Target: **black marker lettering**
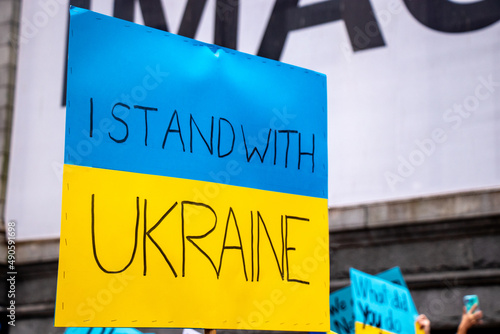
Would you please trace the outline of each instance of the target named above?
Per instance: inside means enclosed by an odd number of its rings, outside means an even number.
[[[241,262],[245,281],[249,281],[246,265],[244,243],[236,213],[231,206],[228,210],[223,239],[218,239],[217,235],[222,237],[222,231],[207,239],[217,228],[217,214],[211,206],[202,202],[181,201],[180,215],[174,215],[180,219],[180,232],[182,239],[182,277],[186,276],[187,257],[186,252],[186,241],[192,244],[210,263],[218,280],[221,274],[226,250],[237,250],[241,255]],[[274,229],[269,229],[260,211],[250,211],[250,232],[251,282],[260,282],[260,269],[262,248],[266,248],[265,256],[269,258],[262,262],[266,264],[266,268],[272,271],[272,257],[275,261],[282,281],[299,283],[309,285],[309,282],[292,276],[290,272],[290,253],[297,250],[290,245],[289,234],[292,219],[308,223],[309,219],[295,216],[281,215],[280,227],[273,223]],[[143,264],[142,276],[146,276],[148,272],[148,240],[156,247],[169,267],[174,277],[178,277],[176,270],[159,243],[155,239],[153,234],[160,225],[178,207],[178,202],[174,202],[155,224],[151,227],[148,226],[148,199],[143,200],[143,215],[140,211],[140,198],[136,196],[136,211],[133,249],[129,260],[121,269],[111,268],[105,268],[98,256],[96,232],[96,207],[95,194],[91,194],[91,229],[92,247],[94,259],[101,271],[111,274],[120,273],[130,267],[134,260],[138,246],[139,224],[142,216],[144,223],[142,230]],[[370,283],[359,280],[353,280],[353,288],[356,293],[361,293],[380,303],[388,300],[386,294],[377,294],[371,288]],[[211,241],[222,241],[219,263],[217,267],[213,260],[214,247],[200,246],[214,243]],[[405,295],[397,298],[393,302],[395,308],[408,309]],[[195,235],[185,231],[191,229],[200,229],[195,225],[209,223],[205,232],[199,232]],[[261,243],[261,238],[264,234],[270,247],[270,253],[268,248]],[[195,219],[187,220],[195,212]],[[281,242],[281,250],[274,247]],[[235,226],[229,234],[230,225]],[[113,262],[112,267],[121,266]],[[335,313],[336,305],[330,310]],[[111,245],[103,248],[108,251]],[[200,210],[204,211],[200,216]],[[214,216],[211,219],[210,213]]]
[[[331,329],[333,330],[339,334],[344,334],[342,333],[349,334],[354,333],[354,322],[353,320],[350,324],[345,317],[341,317],[340,322],[336,320],[334,322],[334,327]]]
[[[220,274],[223,260],[224,251],[227,249],[233,249],[240,250],[242,259],[243,269],[245,276],[246,281],[248,281],[248,279],[246,271],[245,261],[242,242],[240,233],[236,218],[233,209],[230,207],[227,219],[224,237],[221,254],[219,267],[218,272],[218,279]],[[239,242],[239,246],[226,246],[226,242],[229,223],[229,222],[232,216],[238,237]]]
[[[219,118],[219,125],[218,144],[218,157],[221,158],[229,155],[233,151],[235,140],[235,133],[234,129],[232,125],[227,119],[223,118]],[[232,141],[231,146],[229,151],[223,154],[221,154],[221,136],[222,130],[221,121],[223,121],[227,123],[230,126],[232,134]]]
[[[353,280],[356,293],[359,295],[357,296],[361,296],[365,299],[368,298],[369,290],[373,289],[372,288],[371,281],[369,280],[364,280],[364,279],[360,277],[357,281],[355,279]]]
[[[114,119],[115,119],[121,123],[125,126],[126,132],[125,136],[121,139],[117,139],[112,136],[110,132],[108,132],[109,137],[114,141],[117,143],[122,143],[126,141],[128,137],[129,133],[129,131],[127,123],[121,118],[115,115],[114,111],[117,106],[125,107],[126,108],[130,110],[130,108],[128,105],[121,103],[116,103],[113,107],[111,112]]]
[[[210,262],[216,273],[217,278],[219,274],[217,269],[214,263],[208,254],[195,243],[192,239],[202,239],[206,237],[215,230],[217,223],[217,216],[214,210],[208,205],[201,203],[186,201],[181,202],[182,232],[183,257],[182,273],[182,277],[185,277],[185,241],[186,239],[198,249]],[[209,231],[204,234],[196,236],[185,236],[185,220],[184,209],[186,205],[191,205],[201,207],[208,209],[213,213],[214,217],[214,225]]]
[[[274,157],[273,164],[276,165],[277,153],[277,132],[278,131],[274,130]]]
[[[145,116],[145,146],[147,146],[148,130],[148,111],[155,111],[159,110],[156,108],[146,107],[142,106],[134,105],[134,108],[144,110]]]
[[[253,217],[253,213],[251,210],[250,214],[251,220],[251,229],[250,227],[251,235],[251,265],[252,279],[252,283],[254,280],[254,230]]]
[[[288,154],[289,150],[290,138],[290,133],[296,133],[299,131],[293,130],[280,130],[277,132],[282,133],[286,133],[287,135],[287,139],[285,155],[285,168],[287,168]],[[300,137],[300,134],[299,135]]]
[[[363,315],[363,327],[364,329],[367,324],[374,327],[380,328],[382,324],[382,315],[379,313],[371,309],[369,305],[364,305],[360,302],[358,302],[358,307],[360,308]]]
[[[309,282],[307,281],[291,278],[290,279],[289,266],[289,257],[288,253],[289,251],[293,251],[297,250],[293,247],[288,247],[288,237],[289,223],[289,219],[291,220],[292,219],[302,221],[309,221],[309,219],[305,218],[298,217],[292,216],[286,216],[285,221],[285,228],[286,232],[285,237],[285,246],[284,244],[286,255],[287,275],[287,281],[291,282],[295,282],[305,284],[309,284]]]
[[[301,159],[302,155],[307,155],[311,156],[312,162],[312,171],[314,174],[314,163],[315,143],[315,136],[316,135],[312,134],[312,152],[303,152],[301,148],[302,146],[301,135],[299,132],[299,152],[298,165],[298,169],[300,169],[301,163]]]
[[[257,211],[257,279],[255,280],[259,281],[260,275],[260,225],[262,225],[269,241],[274,257],[278,266],[278,267],[282,280],[284,280],[284,276],[283,263],[280,264],[274,247],[272,241],[265,223],[259,211]],[[281,246],[284,247],[284,245]]]
[[[271,131],[272,131],[270,128],[268,135],[266,147],[263,154],[261,155],[257,148],[258,147],[254,147],[250,155],[248,153],[248,149],[244,132],[243,125],[241,125],[241,127],[246,154],[247,162],[251,162],[250,161],[254,153],[257,153],[261,162],[263,163],[266,154],[269,146]]]
[[[175,277],[177,277],[177,274],[173,266],[169,260],[166,255],[158,244],[153,238],[151,234],[161,223],[172,211],[177,205],[179,203],[175,202],[168,210],[158,221],[155,225],[146,232],[146,213],[144,219],[145,233],[143,246],[144,248],[144,257],[146,253],[146,249],[145,236],[147,236],[151,242],[155,245],[169,266],[171,270]],[[144,273],[142,274],[146,275],[146,259],[144,259]],[[146,211],[146,206],[144,210]]]
[[[138,237],[138,229],[140,217],[139,198],[137,196],[136,202],[137,210],[134,242],[134,246],[130,260],[122,269],[118,270],[108,270],[103,267],[98,258],[97,253],[96,247],[95,226],[95,194],[92,194],[91,199],[91,231],[93,252],[94,258],[98,266],[103,272],[112,274],[119,273],[123,272],[130,266],[134,259],[137,247]]]
[[[93,110],[93,100],[94,99],[90,98],[90,127],[89,136],[92,137],[93,137],[93,117],[94,119]]]
[[[143,234],[143,267],[143,275],[146,276],[147,270],[146,250],[146,239],[147,219],[147,199],[144,199],[144,215]]]
[[[210,143],[208,143],[195,121],[192,115],[191,113],[190,118],[190,152],[193,153],[193,123],[201,137],[208,149],[211,155],[213,154],[213,142],[214,122],[214,118],[212,115],[211,122],[210,139]]]
[[[176,110],[174,110],[174,113],[173,113],[167,130],[165,134],[164,139],[162,146],[162,148],[165,148],[165,146],[167,139],[169,133],[171,132],[178,133],[182,146],[183,151],[185,152],[185,148],[184,143],[182,137],[180,125],[178,115]],[[177,129],[171,129],[174,118],[175,118],[177,125]]]

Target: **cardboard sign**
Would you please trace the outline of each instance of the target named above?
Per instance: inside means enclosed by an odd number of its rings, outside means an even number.
[[[382,279],[384,279],[388,281],[397,285],[401,286],[409,291],[408,287],[405,281],[401,271],[399,267],[394,267],[374,275]],[[412,298],[410,298],[408,301],[411,312],[415,314],[418,314],[418,312],[414,302]],[[411,293],[410,296],[411,297]]]
[[[330,294],[330,326],[331,330],[339,334],[355,334],[354,326],[355,322],[354,317],[353,303],[351,287],[348,286],[341,289],[335,291]]]
[[[314,331],[327,331],[329,326],[328,299],[329,284],[327,184],[326,78],[322,74],[204,43],[72,7],[69,38],[68,87],[59,274],[55,322],[57,326],[84,327],[178,327]]]
[[[362,272],[351,268],[350,272],[353,304],[355,323],[355,333],[391,333],[398,334],[415,333],[416,328],[415,323],[417,315],[411,307],[411,295],[407,288],[397,285],[380,278]]]
[[[355,324],[351,286],[348,286],[341,289],[337,290],[330,294],[330,312],[331,330],[339,333],[340,334],[355,334]],[[375,275],[378,277],[393,283],[407,288],[407,286],[401,271],[399,267],[394,267]],[[408,301],[411,309],[412,308],[414,314],[418,314],[416,308],[412,299]]]

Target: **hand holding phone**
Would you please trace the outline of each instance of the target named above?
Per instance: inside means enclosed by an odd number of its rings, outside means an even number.
[[[467,295],[463,297],[464,306],[466,307],[466,312],[468,312],[471,310],[472,306],[476,304],[477,305],[474,311],[475,312],[479,310],[479,303],[478,296],[476,295]]]
[[[482,324],[483,312],[479,308],[479,301],[477,295],[467,295],[463,297],[464,306],[461,321],[458,328],[457,334],[466,334],[469,328],[478,324]]]

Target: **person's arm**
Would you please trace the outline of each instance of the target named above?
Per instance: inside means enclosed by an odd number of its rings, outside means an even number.
[[[469,328],[473,326],[482,322],[483,313],[480,311],[474,312],[477,307],[477,303],[470,308],[469,312],[466,312],[466,308],[464,306],[463,311],[462,318],[458,328],[457,334],[466,334]]]
[[[425,334],[430,334],[430,330],[431,324],[430,326],[430,321],[426,316],[425,314],[420,314],[417,318],[416,322],[420,325],[420,329],[424,330]]]

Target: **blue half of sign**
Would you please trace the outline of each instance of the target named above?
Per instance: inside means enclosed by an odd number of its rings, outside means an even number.
[[[78,8],[72,7],[71,12],[69,43],[65,163],[84,166],[198,180],[327,199],[327,125],[326,76],[316,72],[205,43]]]

